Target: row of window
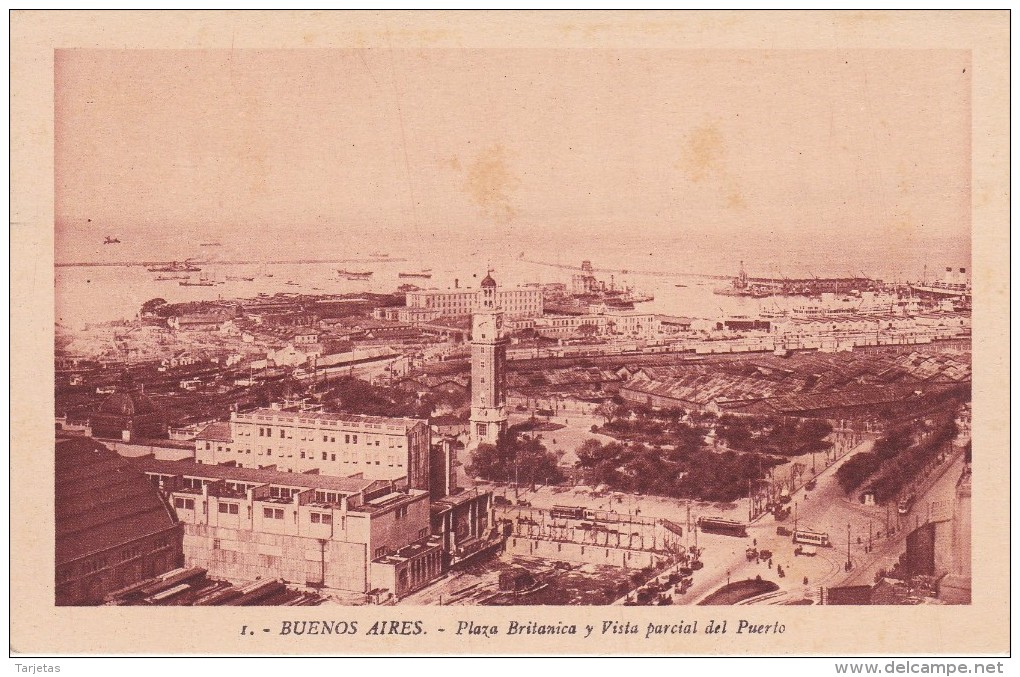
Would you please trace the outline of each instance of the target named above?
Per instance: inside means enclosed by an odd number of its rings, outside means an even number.
[[[344,444],[358,444],[358,434],[344,433],[342,437]],[[337,434],[322,434],[322,443],[336,443],[341,436]],[[294,439],[291,429],[279,428],[279,439]],[[273,437],[272,428],[266,427],[258,427],[259,437]],[[299,439],[303,441],[313,441],[317,439],[310,431],[300,435]],[[387,435],[390,447],[396,446],[402,446],[402,443],[395,436]],[[371,439],[365,436],[364,443],[371,446],[381,446],[381,441],[378,439]],[[206,442],[206,449],[210,450],[211,446],[209,442]],[[218,446],[218,451],[223,451],[222,446]],[[246,434],[243,430],[240,434]]]

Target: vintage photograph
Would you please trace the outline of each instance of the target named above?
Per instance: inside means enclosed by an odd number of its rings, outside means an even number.
[[[964,50],[562,50],[552,49],[57,50],[55,54],[55,605],[965,605],[971,600],[971,60]]]
[[[14,12],[11,45],[11,657],[45,653],[187,655],[434,655],[871,656],[1008,651],[1009,499],[1008,14],[991,12],[125,12]]]

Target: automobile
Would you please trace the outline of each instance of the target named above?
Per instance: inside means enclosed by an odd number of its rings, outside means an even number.
[[[758,555],[760,560],[766,560],[771,559],[773,554],[771,550],[765,549],[760,549]]]
[[[817,555],[817,550],[815,546],[807,545],[799,545],[794,551],[794,556],[802,555],[812,557]]]
[[[792,532],[789,528],[782,526],[778,526],[776,530],[777,535],[782,536],[792,536]]]
[[[812,479],[805,484],[805,488],[808,490],[814,490],[816,486],[817,485],[816,480]]]
[[[493,499],[494,505],[499,506],[509,506],[513,505],[513,502],[505,497],[497,495]]]

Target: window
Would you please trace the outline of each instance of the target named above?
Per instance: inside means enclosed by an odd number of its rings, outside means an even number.
[[[354,444],[357,444],[358,440],[357,435],[353,435],[352,440]]]
[[[280,437],[281,439],[285,437],[285,431],[282,427],[279,432],[280,433]]]
[[[267,448],[266,453],[267,456],[272,456],[272,450],[271,448]]]
[[[218,512],[222,514],[228,514],[229,512],[229,508],[228,504],[224,503],[219,503],[218,508]]]
[[[334,453],[332,454],[331,455],[331,461],[336,461],[337,459],[336,454]]]
[[[218,538],[214,538],[213,540],[212,549],[217,550],[221,548],[221,540]]]
[[[350,435],[348,434],[346,435],[345,436],[345,443],[349,444],[350,442]]]
[[[327,435],[323,435],[323,442],[328,442],[328,437]]]
[[[205,449],[207,450],[211,450],[211,444],[210,442],[206,442],[205,445]]]
[[[336,442],[336,438],[332,436],[330,436],[330,441],[331,443],[335,443]]]
[[[271,508],[264,508],[264,517],[267,518],[273,518],[273,509]]]
[[[281,509],[275,509],[274,512],[274,519],[283,519],[284,515],[284,511]]]
[[[193,499],[175,498],[175,503],[174,501],[175,508],[182,509],[193,510],[195,506],[195,503]]]
[[[263,428],[261,427],[258,428],[260,438],[261,437],[263,437],[265,432]]]
[[[327,452],[322,452],[322,459],[323,461],[327,460]]]
[[[330,514],[322,514],[321,517],[321,522],[324,524],[331,524],[332,522],[332,515]]]
[[[387,553],[387,548],[384,546],[375,549],[375,558],[379,558],[384,557]]]
[[[321,519],[321,517],[320,513],[317,513],[313,512],[311,513],[310,514],[310,519],[311,523],[320,523]]]
[[[302,459],[306,458],[306,454],[305,451],[301,451],[300,454],[300,458]]]

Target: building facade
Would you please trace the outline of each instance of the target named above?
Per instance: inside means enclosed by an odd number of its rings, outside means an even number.
[[[483,308],[485,298],[488,293],[508,318],[538,317],[543,314],[543,293],[541,289],[532,287],[498,288],[494,290],[488,289],[484,285],[478,289],[451,289],[443,290],[431,289],[406,292],[406,306],[409,316],[413,315],[420,321],[442,316],[468,316]],[[492,280],[488,275],[485,279]]]
[[[289,583],[365,593],[377,588],[399,597],[428,584],[442,573],[444,565],[441,539],[430,535],[430,507],[428,491],[402,490],[395,482],[198,464],[185,461],[162,461],[145,456],[131,461],[172,503],[183,528],[185,566],[205,567],[211,575],[234,581],[274,577]]]
[[[499,306],[495,281],[488,275],[482,281],[482,305],[472,316],[470,446],[475,447],[482,443],[495,444],[506,430],[508,417],[506,401],[506,353],[508,341],[503,324],[503,314]]]
[[[369,480],[398,481],[405,477],[409,488],[427,490],[429,486],[428,470],[431,430],[425,420],[316,412],[260,409],[249,413],[233,413],[229,422],[212,424],[196,436],[196,462],[204,464],[233,464],[240,468],[262,468],[284,472],[317,473],[334,477],[359,477]]]

